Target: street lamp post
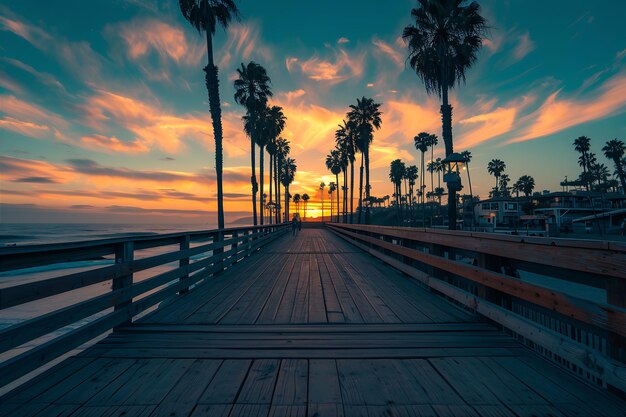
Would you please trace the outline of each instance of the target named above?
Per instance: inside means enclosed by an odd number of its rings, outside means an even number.
[[[460,171],[466,165],[466,160],[460,153],[452,153],[442,160],[444,171],[443,180],[447,185],[448,190],[455,193],[459,191],[463,188],[461,181]],[[456,230],[456,220],[457,214],[456,210],[452,211],[449,208],[449,230]]]

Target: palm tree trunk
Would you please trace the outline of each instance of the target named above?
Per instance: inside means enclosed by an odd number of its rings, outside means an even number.
[[[425,217],[426,219],[425,212],[425,188],[424,165],[425,167],[424,158],[424,152],[422,152],[421,159],[421,176],[420,189],[421,193],[422,211],[422,227],[425,227]],[[431,170],[431,188],[433,188],[433,174]],[[432,164],[432,159],[431,162]]]
[[[280,169],[279,160],[280,156],[278,154],[274,157],[275,171],[276,196],[276,201],[277,205],[276,210],[276,223],[279,224],[281,223],[281,211],[278,206],[281,206],[280,201]]]
[[[344,178],[344,182],[343,203],[343,222],[347,224],[347,205],[348,199],[347,194],[348,190],[347,183],[347,169],[343,169]]]
[[[259,156],[259,161],[260,159],[259,166],[260,186],[259,203],[260,221],[260,225],[264,225],[264,204],[263,200],[264,190],[264,147],[260,145]]]
[[[353,208],[353,204],[354,198],[353,200],[354,182],[354,160],[352,160],[350,164],[351,166],[351,172],[350,179],[351,183],[350,188],[350,224],[353,224],[353,212],[354,212]]]
[[[622,190],[623,194],[626,194],[626,180],[623,168],[621,162],[619,158],[614,158],[614,163],[622,186]]]
[[[430,174],[431,178],[431,192],[434,192],[434,182],[433,173],[432,170]],[[434,145],[432,145],[431,148],[431,164],[432,164],[434,156],[434,151],[433,153]],[[423,155],[422,156],[423,158]],[[423,162],[422,163],[423,165]]]
[[[257,210],[256,203],[257,183],[256,178],[255,155],[255,140],[251,138],[251,173],[252,196],[253,216],[253,225],[256,226],[257,224]]]
[[[339,222],[340,204],[339,205],[340,186],[338,180],[338,174],[336,174],[337,193],[336,198],[336,211],[335,209],[336,215],[336,221]]]
[[[285,221],[286,223],[289,219],[289,186],[285,186],[284,194],[285,208]]]
[[[471,221],[471,225],[473,231],[474,225],[474,206],[473,195],[471,179],[469,166],[469,162],[466,162],[468,180],[470,195],[471,213],[472,214]]]
[[[269,198],[268,202],[272,203],[273,199],[273,195],[272,191],[273,187],[272,175],[273,167],[273,158],[271,154],[269,154]],[[273,215],[270,210],[268,213],[268,218],[269,224],[273,224]],[[270,203],[269,207],[273,207]]]
[[[369,206],[370,196],[370,192],[369,169],[369,143],[365,147],[365,164],[366,188],[365,190],[366,200],[368,203],[365,216],[365,224],[370,224],[370,210]]]
[[[212,35],[210,31],[206,31],[208,64],[204,69],[205,73],[205,81],[207,89],[209,101],[209,106],[212,122],[215,144],[215,162],[217,189],[217,205],[218,229],[224,229],[223,186],[222,180],[223,176],[223,132],[221,118],[221,110],[219,94],[218,68],[214,65],[212,39]]]
[[[443,103],[441,107],[442,121],[442,134],[445,147],[446,157],[453,153],[452,119],[452,107],[448,102],[448,90],[447,86],[443,86],[442,91],[442,97]],[[456,191],[448,185],[448,230],[456,230]],[[446,79],[445,76],[446,72],[444,67],[442,74],[442,79]]]
[[[324,221],[324,189],[320,189],[321,193],[321,210],[322,224]]]
[[[360,168],[359,189],[359,207],[358,220],[358,224],[362,224],[363,198],[362,200],[363,195],[363,164],[364,160],[363,151],[361,154],[361,157],[362,155]]]

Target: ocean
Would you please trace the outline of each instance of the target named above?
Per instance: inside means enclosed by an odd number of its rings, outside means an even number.
[[[149,235],[171,233],[198,230],[207,230],[214,229],[216,225],[190,224],[90,224],[68,223],[0,223],[0,246],[8,246],[53,243],[114,238],[135,235]],[[226,227],[233,227],[238,225],[233,224]]]
[[[210,230],[216,227],[199,224],[54,224],[48,223],[18,224],[0,223],[0,247],[25,246],[30,245],[115,238],[136,235],[150,235],[202,230]],[[111,289],[111,280],[24,304],[0,310],[0,329],[5,328],[88,299],[104,294]],[[111,255],[100,259],[66,263],[4,272],[0,272],[0,289],[13,286],[60,276],[71,273],[94,269],[113,264],[114,260]],[[5,360],[79,327],[111,311],[109,309],[52,332],[47,335],[34,340],[0,355],[0,361]],[[139,272],[134,275],[134,283],[177,267],[177,262]],[[136,252],[136,258],[150,257],[171,249],[171,247],[146,249]],[[242,226],[240,224],[231,224],[226,227]]]

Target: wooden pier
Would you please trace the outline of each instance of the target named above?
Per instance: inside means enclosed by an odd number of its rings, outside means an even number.
[[[4,385],[88,340],[114,329],[103,339],[16,388],[0,399],[0,416],[195,416],[372,416],[626,416],[625,317],[626,248],[604,242],[562,241],[416,229],[332,224],[324,228],[305,228],[294,238],[289,227],[274,226],[64,245],[47,248],[6,248],[0,250],[4,270],[111,254],[117,263],[101,268],[0,290],[0,310],[108,280],[112,287],[110,292],[0,331],[0,351],[5,352],[101,310],[104,315],[45,344],[0,363],[0,382]],[[604,289],[607,300],[595,301],[536,286],[514,276],[521,268]],[[132,279],[138,271],[173,263],[172,269],[140,281]],[[136,256],[139,249],[176,244],[175,250],[144,258]]]

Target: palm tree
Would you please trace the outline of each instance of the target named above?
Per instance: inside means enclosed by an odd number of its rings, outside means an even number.
[[[407,178],[409,185],[409,209],[410,223],[413,224],[413,197],[414,187],[415,183],[418,178],[418,169],[416,165],[412,165],[407,167],[405,177]]]
[[[298,193],[294,194],[294,195],[292,200],[295,205],[298,216],[300,216],[300,207],[299,207],[301,199],[301,195]]]
[[[350,166],[350,204],[349,208],[350,212],[350,223],[353,223],[353,209],[354,175],[354,164],[356,156],[358,138],[352,123],[344,120],[342,125],[339,125],[339,129],[335,133],[335,138],[337,143],[337,147],[346,153]]]
[[[287,158],[290,152],[290,148],[289,141],[283,138],[279,138],[276,140],[275,171],[279,175],[276,175],[276,194],[277,192],[276,201],[278,202],[276,215],[277,223],[280,223],[280,185],[282,182],[282,178],[283,166],[282,168],[283,163]],[[285,217],[284,221],[288,221],[288,217]]]
[[[479,13],[480,9],[478,3],[473,2],[464,7],[463,0],[419,0],[419,7],[412,9],[411,14],[415,24],[405,27],[402,35],[408,46],[410,64],[424,83],[427,93],[437,94],[442,100],[441,112],[442,116],[442,134],[445,147],[446,157],[453,153],[452,122],[452,108],[448,101],[448,90],[465,79],[465,73],[477,59],[477,53],[482,45],[482,37],[486,30],[486,21]],[[456,226],[456,191],[449,187],[448,199],[449,229],[454,230]]]
[[[258,190],[255,165],[254,146],[258,139],[259,115],[266,107],[267,99],[273,95],[269,87],[271,81],[263,67],[253,61],[245,65],[242,63],[240,68],[237,69],[238,79],[234,80],[235,93],[234,97],[236,102],[246,108],[247,114],[248,122],[252,128],[249,132],[251,141],[251,171],[252,197],[254,225],[257,225],[256,194]]]
[[[487,169],[489,174],[495,176],[495,190],[497,194],[499,190],[498,186],[500,175],[505,171],[506,165],[504,162],[498,159],[494,159],[488,163]]]
[[[591,175],[589,174],[590,166],[590,160],[589,156],[590,146],[590,138],[585,136],[581,136],[574,140],[573,145],[576,151],[581,154],[578,160],[579,166],[583,167],[583,173],[581,176],[581,178],[585,184],[587,191],[590,191]]]
[[[399,159],[395,159],[390,164],[390,168],[389,177],[391,181],[394,185],[394,194],[396,202],[396,206],[399,214],[398,218],[401,222],[402,213],[401,204],[401,184],[406,172],[406,167],[404,163]]]
[[[520,191],[524,193],[528,200],[528,207],[529,215],[532,208],[531,205],[531,201],[530,197],[534,189],[535,185],[535,181],[533,177],[529,175],[524,175],[519,178],[515,184],[516,188]]]
[[[354,128],[358,134],[359,139],[357,143],[359,150],[363,153],[365,168],[365,197],[369,199],[370,193],[369,168],[369,146],[373,139],[373,131],[381,128],[382,122],[380,109],[381,103],[375,103],[373,99],[363,97],[357,100],[356,105],[350,105],[350,111],[348,115],[349,120],[353,123]],[[362,210],[362,181],[361,179],[360,190],[360,200],[359,223],[361,223],[360,218]],[[365,223],[369,225],[369,206],[367,207]]]
[[[321,192],[321,201],[322,211],[321,209],[322,217],[322,222],[324,222],[324,189],[326,185],[324,182],[321,182],[319,186],[319,188]]]
[[[272,106],[267,109],[265,116],[264,128],[262,137],[259,141],[258,145],[260,146],[260,177],[261,193],[264,193],[264,160],[263,147],[265,146],[270,157],[270,166],[269,175],[270,191],[269,195],[271,203],[272,197],[272,181],[273,157],[276,152],[276,140],[285,128],[286,120],[282,107],[276,106]]]
[[[432,195],[434,192],[434,187],[433,176],[434,172],[437,172],[437,163],[435,160],[431,160],[433,161],[428,162],[426,168],[426,169],[431,175],[431,189],[430,194]]]
[[[304,219],[306,219],[307,215],[306,217],[308,202],[310,200],[310,196],[306,193],[302,195],[302,199],[304,203]]]
[[[621,160],[625,153],[626,147],[623,141],[616,139],[608,141],[602,149],[603,152],[606,158],[610,159],[614,162],[616,171],[621,183],[622,187],[622,192],[626,195],[626,180],[623,166]]]
[[[289,217],[289,200],[290,196],[289,189],[290,184],[294,181],[295,175],[297,169],[296,160],[287,157],[284,162],[281,166],[280,176],[281,182],[285,188],[285,198],[284,196],[285,204],[285,221],[288,221]]]
[[[510,177],[506,174],[502,174],[499,179],[499,186],[501,197],[503,197],[508,198],[510,195],[510,191],[508,185],[510,181]]]
[[[218,25],[226,29],[234,18],[238,18],[238,8],[233,0],[179,0],[179,5],[184,18],[201,33],[205,31],[207,40],[207,53],[208,63],[204,70],[214,137],[215,145],[215,162],[217,189],[217,203],[218,229],[224,228],[223,187],[222,181],[223,173],[223,132],[221,118],[221,110],[219,93],[218,67],[214,64],[213,49],[213,38]]]
[[[327,155],[326,160],[326,166],[336,177],[335,187],[338,187],[339,182],[337,177],[342,170],[342,162],[341,158],[340,151],[336,149],[334,149]],[[336,211],[337,213],[337,222],[339,222],[339,211],[340,207],[339,202],[339,191],[337,194],[337,203],[336,201],[337,207]]]
[[[330,211],[331,211],[330,215],[331,223],[333,220],[333,194],[336,189],[336,183],[332,182],[330,182],[329,185],[329,190],[328,192],[330,197],[331,207]]]
[[[434,147],[438,145],[438,139],[437,135],[431,134],[428,141],[428,145],[431,151],[431,161],[433,161],[434,157]],[[434,185],[432,173],[431,176],[431,190]],[[422,182],[423,188],[425,188],[425,186],[424,181]],[[422,167],[422,173],[423,171],[423,165]]]
[[[416,136],[414,138],[414,145],[416,149],[421,152],[421,172],[424,172],[424,156],[426,151],[428,150],[429,144],[431,141],[431,135],[425,132],[421,132]],[[424,177],[422,176],[420,183],[420,188],[424,189]],[[432,173],[431,175],[431,183],[432,181]],[[423,198],[422,201],[423,204]]]
[[[336,143],[336,148],[339,152],[341,168],[343,175],[343,185],[341,188],[343,192],[343,197],[342,202],[343,208],[342,212],[343,222],[347,224],[347,188],[347,169],[350,162],[349,157],[349,149],[347,148],[350,144],[345,141],[340,141]]]

